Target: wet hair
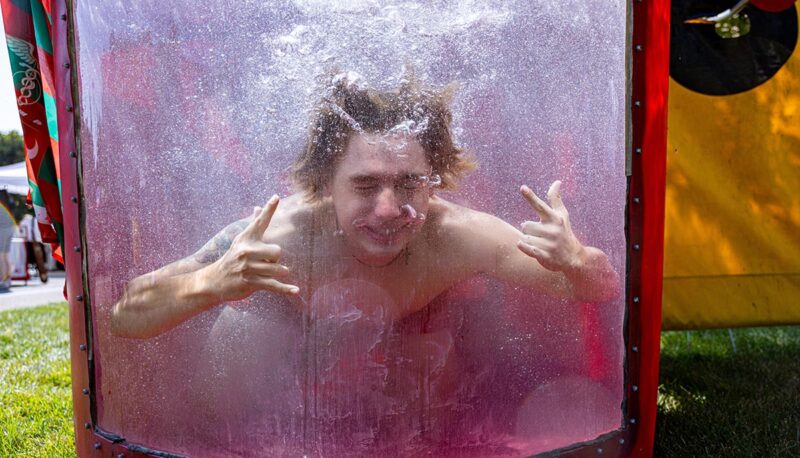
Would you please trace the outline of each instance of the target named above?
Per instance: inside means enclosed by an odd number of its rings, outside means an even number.
[[[462,177],[477,167],[477,162],[463,150],[454,144],[451,130],[452,114],[449,107],[455,90],[454,84],[438,89],[425,87],[412,75],[404,76],[398,88],[388,91],[380,91],[359,86],[358,75],[351,73],[326,74],[327,86],[325,94],[315,106],[306,144],[294,163],[292,177],[295,185],[310,202],[321,200],[324,187],[328,185],[339,162],[353,134],[379,134],[403,132],[412,134],[422,147],[435,175],[439,175],[441,181],[440,190],[454,190]]]

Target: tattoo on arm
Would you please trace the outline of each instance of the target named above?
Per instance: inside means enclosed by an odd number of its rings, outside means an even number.
[[[192,259],[201,264],[209,264],[214,262],[220,258],[230,247],[234,238],[246,228],[250,220],[244,219],[233,223],[228,226],[221,231],[192,256]]]

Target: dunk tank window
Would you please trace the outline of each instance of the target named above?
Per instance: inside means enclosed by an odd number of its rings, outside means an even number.
[[[622,0],[595,7],[583,2],[328,2],[300,0],[267,5],[210,0],[205,5],[149,2],[77,4],[74,11],[81,108],[80,136],[90,297],[93,314],[97,427],[148,449],[195,456],[350,456],[354,455],[525,456],[585,442],[620,428],[623,421],[625,235],[626,9]],[[520,193],[521,184],[537,195]]]

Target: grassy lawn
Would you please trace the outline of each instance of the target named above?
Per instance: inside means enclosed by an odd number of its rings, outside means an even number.
[[[733,329],[735,353],[727,330],[666,332],[662,334],[661,369],[655,456],[676,457],[779,457],[800,456],[800,326],[788,327]]]
[[[34,308],[0,313],[0,407],[0,457],[66,457],[75,455],[72,416],[72,408],[68,346],[68,313],[66,304],[62,303]]]
[[[792,327],[734,329],[735,353],[727,330],[665,332],[662,336],[661,372],[655,456],[678,457],[706,457],[741,456],[769,457],[800,456],[800,326]],[[67,307],[63,303],[29,309],[0,313],[0,456],[53,457],[74,456],[68,351]]]

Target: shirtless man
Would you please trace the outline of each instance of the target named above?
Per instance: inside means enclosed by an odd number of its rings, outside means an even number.
[[[450,130],[450,90],[432,91],[412,81],[389,93],[363,89],[347,78],[335,77],[331,89],[317,107],[306,147],[295,163],[293,179],[301,192],[281,200],[275,195],[247,219],[229,225],[193,255],[128,282],[122,298],[113,306],[112,331],[115,335],[136,338],[154,337],[222,303],[244,299],[260,289],[284,297],[299,310],[307,313],[315,293],[334,281],[343,280],[379,289],[381,297],[391,300],[363,301],[361,307],[382,307],[381,313],[395,321],[424,308],[433,298],[472,275],[485,274],[534,291],[586,302],[603,302],[619,294],[619,278],[602,250],[580,244],[571,229],[568,213],[560,196],[560,181],[550,187],[546,203],[524,185],[519,190],[540,220],[524,222],[519,229],[491,215],[457,205],[436,195],[437,189],[453,190],[460,178],[474,167],[474,162],[453,143]]]

